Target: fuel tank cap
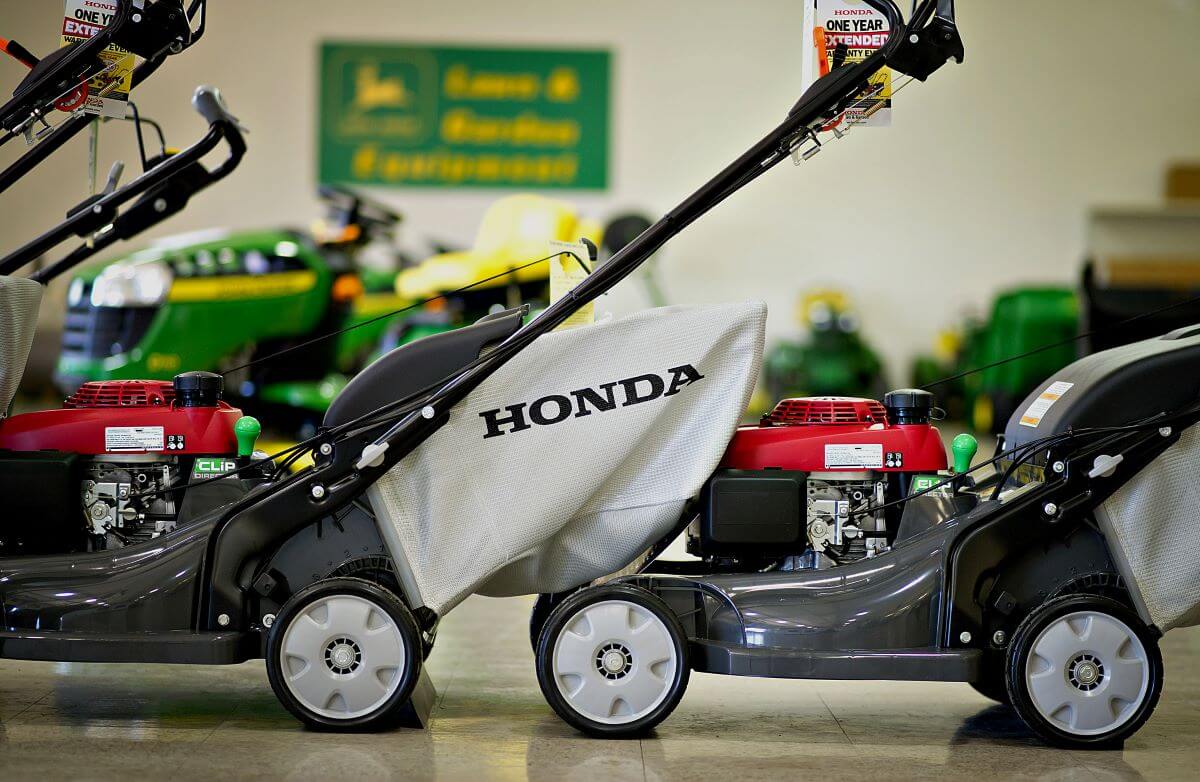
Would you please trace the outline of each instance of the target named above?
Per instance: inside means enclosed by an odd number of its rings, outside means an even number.
[[[930,422],[936,399],[932,393],[921,389],[908,388],[895,390],[886,394],[883,399],[883,404],[886,409],[889,423],[894,425],[913,424],[926,424]]]
[[[216,373],[204,371],[192,371],[179,374],[174,377],[173,383],[175,391],[175,404],[179,407],[216,407],[222,398],[223,386],[223,376]]]

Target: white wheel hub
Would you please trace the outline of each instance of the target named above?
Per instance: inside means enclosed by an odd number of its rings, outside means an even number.
[[[371,714],[389,700],[400,685],[407,662],[403,636],[392,618],[373,601],[354,595],[330,595],[308,605],[287,627],[281,645],[281,672],[288,689],[305,708],[328,719],[350,720]]]
[[[559,691],[571,708],[583,716],[598,723],[614,725],[631,723],[647,715],[664,702],[670,694],[679,663],[675,645],[666,624],[651,611],[635,603],[622,600],[608,600],[585,606],[571,617],[556,639],[552,654],[554,679]]]
[[[1116,729],[1132,718],[1148,693],[1150,685],[1150,663],[1145,647],[1131,628],[1117,618],[1101,612],[1080,611],[1058,618],[1043,630],[1035,640],[1026,663],[1026,682],[1033,705],[1044,718],[1063,731],[1080,736],[1103,734]]]

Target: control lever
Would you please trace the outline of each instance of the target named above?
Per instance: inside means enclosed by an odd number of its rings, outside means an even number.
[[[117,160],[112,164],[104,187],[100,194],[107,195],[115,192],[124,170],[125,165],[123,161]]]
[[[89,210],[93,205],[115,192],[117,188],[125,166],[123,162],[118,160],[112,164],[104,187],[101,191],[85,199],[67,212],[68,219]]]

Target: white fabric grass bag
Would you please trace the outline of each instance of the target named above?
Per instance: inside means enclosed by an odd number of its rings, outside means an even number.
[[[413,602],[443,613],[474,592],[497,596],[560,591],[620,570],[669,530],[719,461],[751,396],[762,358],[766,309],[761,303],[654,309],[619,320],[544,335],[506,364],[452,411],[449,422],[373,486],[369,495],[402,582]]]
[[[1200,561],[1195,552],[1195,542],[1200,531],[1200,487],[1195,479],[1200,472],[1200,426],[1192,426],[1183,432],[1179,440],[1117,491],[1097,509],[1096,515],[1120,571],[1144,616],[1163,633],[1174,628],[1200,624]]]
[[[35,334],[43,289],[41,284],[26,278],[0,276],[0,418],[5,415],[23,376]]]

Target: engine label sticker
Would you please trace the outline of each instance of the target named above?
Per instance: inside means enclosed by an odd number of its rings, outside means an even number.
[[[1029,406],[1021,416],[1020,425],[1034,428],[1038,427],[1048,410],[1075,384],[1067,382],[1059,381],[1051,384]]]
[[[132,451],[163,451],[165,447],[165,438],[164,427],[158,426],[140,426],[136,427],[105,427],[105,450],[109,452]]]
[[[881,469],[884,464],[884,453],[882,444],[825,444],[824,449],[825,468],[832,468]]]

